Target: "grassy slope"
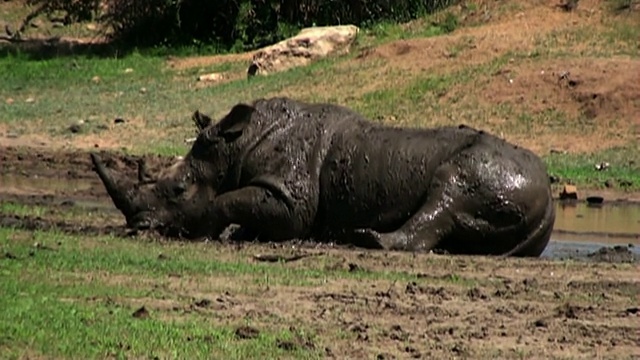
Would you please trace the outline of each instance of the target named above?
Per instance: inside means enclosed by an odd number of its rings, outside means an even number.
[[[629,16],[614,18],[604,13],[601,28],[595,27],[579,16],[575,26],[537,35],[529,50],[507,50],[485,60],[468,62],[465,53],[482,45],[480,36],[466,35],[449,41],[440,25],[433,25],[434,20],[442,24],[443,15],[439,14],[406,26],[383,25],[367,30],[354,51],[346,57],[321,61],[311,66],[248,81],[242,77],[219,85],[205,86],[194,81],[198,74],[217,71],[242,74],[247,61],[171,69],[164,57],[134,53],[121,58],[67,57],[35,61],[23,54],[0,59],[0,131],[24,135],[26,143],[32,134],[40,134],[54,143],[69,142],[77,146],[125,147],[134,152],[152,152],[181,155],[187,148],[181,141],[193,133],[188,117],[197,108],[219,117],[237,102],[270,95],[294,95],[305,100],[338,102],[353,107],[373,119],[412,126],[433,126],[463,122],[501,134],[508,139],[531,146],[545,158],[552,174],[591,187],[602,187],[605,180],[626,180],[631,182],[631,189],[640,189],[640,152],[633,136],[633,119],[610,119],[608,123],[591,122],[564,112],[562,108],[543,112],[505,102],[500,105],[477,102],[483,86],[490,82],[493,75],[512,63],[537,64],[571,58],[594,59],[616,56],[638,59],[638,49],[633,40],[640,36],[640,24]],[[441,37],[448,57],[463,66],[445,66],[418,73],[389,65],[387,60],[374,58],[359,62],[356,58],[364,49],[387,44],[391,41],[426,36]],[[628,133],[624,139],[604,148],[595,146],[596,152],[581,148],[566,155],[547,155],[549,139],[562,132],[577,141],[590,142],[589,137],[616,130]],[[526,5],[508,3],[488,10],[494,18],[512,17]],[[593,171],[594,162],[607,161],[612,164],[611,171],[600,173]],[[68,126],[79,121],[85,121],[80,134],[69,133]],[[117,117],[128,119],[127,125],[114,125],[111,120]],[[484,27],[469,20],[467,26]],[[465,12],[480,12],[477,6]],[[611,138],[621,135],[612,132]],[[533,135],[537,142],[529,142]]]

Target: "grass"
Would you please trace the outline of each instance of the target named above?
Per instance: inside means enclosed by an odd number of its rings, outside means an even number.
[[[298,347],[290,351],[279,348],[277,343],[291,339],[297,334],[286,328],[263,329],[256,338],[243,340],[236,337],[233,326],[209,321],[198,314],[185,314],[181,309],[189,306],[180,303],[180,295],[144,286],[145,282],[162,284],[162,278],[172,273],[188,274],[194,272],[202,276],[238,275],[249,270],[260,272],[241,263],[193,262],[189,255],[198,255],[185,249],[176,251],[151,244],[141,244],[139,248],[130,248],[123,239],[107,238],[90,239],[94,246],[90,247],[83,238],[67,236],[57,233],[37,232],[30,234],[0,228],[0,243],[4,253],[14,255],[18,260],[2,260],[0,290],[3,295],[0,302],[3,312],[0,322],[0,344],[4,358],[19,358],[26,356],[102,358],[107,357],[160,357],[232,358],[236,359],[272,356],[293,356],[299,358],[318,358],[317,351]],[[180,309],[154,308],[152,302],[171,298]],[[138,318],[131,315],[140,305],[133,306],[136,300],[149,308],[148,318]],[[165,267],[152,253],[161,249],[172,254]],[[139,275],[129,281],[104,282],[110,278],[124,275]],[[55,250],[41,250],[45,247],[32,248],[31,241],[55,247]],[[285,277],[306,275],[280,274]]]
[[[228,326],[221,326],[197,317],[189,316],[181,321],[157,319],[152,311],[147,319],[140,319],[132,316],[132,309],[107,302],[90,302],[84,297],[68,300],[64,285],[55,286],[55,280],[45,284],[32,280],[26,285],[23,279],[10,278],[2,283],[3,298],[0,302],[3,309],[3,316],[0,325],[1,332],[0,343],[5,358],[20,358],[26,355],[37,355],[74,358],[135,357],[160,358],[230,358],[237,359],[292,355],[299,358],[318,358],[317,352],[297,349],[291,353],[278,348],[278,340],[290,340],[293,336],[288,329],[265,331],[254,339],[240,340],[234,334],[234,329]],[[108,294],[128,295],[120,287],[100,287],[94,290],[91,286],[81,285],[81,291],[97,295]]]
[[[550,174],[568,182],[585,186],[591,188],[598,188],[611,187],[626,190],[636,191],[640,189],[640,161],[639,157],[640,147],[637,142],[627,146],[611,148],[600,152],[577,154],[550,154],[544,157]],[[601,171],[597,170],[596,165],[607,163],[611,166]]]
[[[319,348],[295,345],[293,350],[282,349],[278,344],[300,338],[302,333],[313,341],[315,330],[300,325],[293,328],[282,326],[277,317],[269,325],[251,317],[231,323],[211,321],[201,313],[192,311],[194,301],[199,300],[202,293],[219,294],[229,292],[259,297],[267,288],[318,287],[343,280],[425,282],[415,275],[393,271],[352,271],[328,268],[323,260],[311,267],[292,267],[285,264],[248,263],[246,252],[203,244],[184,245],[179,243],[140,242],[109,236],[89,237],[69,235],[54,231],[27,232],[0,227],[1,268],[0,304],[4,312],[0,319],[0,346],[6,359],[27,356],[102,358],[107,357],[145,357],[248,358],[273,357],[320,358]],[[434,284],[476,285],[474,280],[454,274],[429,281]],[[238,339],[234,333],[235,328],[245,324],[260,328],[260,335],[253,339]],[[132,314],[143,305],[148,312],[148,317],[138,318]],[[17,212],[15,208],[4,205],[1,213]],[[19,213],[30,213],[23,208]]]

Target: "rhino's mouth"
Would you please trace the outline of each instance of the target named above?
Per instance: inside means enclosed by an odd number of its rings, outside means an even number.
[[[97,154],[92,153],[91,158],[96,171],[105,187],[114,204],[126,218],[126,226],[131,230],[131,234],[147,231],[153,231],[163,236],[188,239],[199,237],[202,231],[197,211],[186,211],[177,204],[173,204],[171,209],[165,209],[162,203],[163,199],[157,199],[153,193],[144,190],[140,185],[146,184],[148,176],[142,176],[144,171],[139,168],[138,181],[137,185],[132,181],[123,176],[115,176],[103,163]],[[191,204],[193,209],[200,209],[200,207]]]

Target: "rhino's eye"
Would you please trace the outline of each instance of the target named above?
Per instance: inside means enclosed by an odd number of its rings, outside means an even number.
[[[186,185],[183,183],[179,183],[175,185],[173,190],[175,195],[178,196],[182,194],[186,191]]]

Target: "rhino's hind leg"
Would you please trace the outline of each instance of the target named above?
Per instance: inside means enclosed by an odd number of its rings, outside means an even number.
[[[380,233],[370,230],[359,230],[357,235],[375,238],[369,241],[375,241],[385,250],[395,250],[427,252],[437,247],[441,240],[447,236],[454,227],[454,218],[456,211],[465,200],[456,177],[459,171],[454,165],[443,165],[438,170],[435,175],[424,204],[417,210],[415,214],[396,231],[384,233]]]

